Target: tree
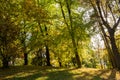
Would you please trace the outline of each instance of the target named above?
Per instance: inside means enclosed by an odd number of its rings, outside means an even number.
[[[22,9],[21,16],[22,14],[21,18],[22,16],[21,23],[22,21],[22,26],[20,36],[21,34],[21,38],[20,40],[22,45],[24,56],[24,65],[28,65],[28,54],[33,50],[35,49],[32,47],[35,47],[34,43],[37,44],[40,44],[39,47],[43,45],[41,42],[44,40],[42,39],[42,41],[38,40],[38,37],[43,38],[44,37],[41,37],[43,33],[40,31],[42,30],[41,26],[45,21],[46,23],[45,17],[46,19],[46,14],[45,16],[46,13],[43,7],[41,5],[43,4],[40,4],[39,0],[35,1],[36,0],[25,0],[23,1],[21,7],[22,5]],[[30,40],[33,40],[35,38],[37,39],[37,43],[36,43],[36,39],[34,42]],[[36,32],[36,34],[33,33]],[[31,45],[32,44],[34,45]],[[38,49],[38,46],[37,47]]]
[[[72,12],[73,5],[71,4],[74,3],[75,3],[75,1],[67,0],[69,1],[65,0],[62,2],[63,1],[58,1],[58,2],[60,5],[61,10],[64,21],[65,25],[66,24],[69,34],[71,38],[73,49],[73,51],[75,55],[76,62],[78,67],[81,67],[82,64],[81,63],[78,51],[78,44],[80,40],[80,36],[81,34],[79,33],[82,33],[82,29],[83,29],[83,33],[85,29],[85,25],[83,25],[85,23],[82,23],[82,18],[81,21],[78,16],[80,15],[79,13],[77,17],[78,17],[78,19],[76,19],[76,16],[77,14]],[[65,7],[62,5],[65,5],[66,11],[65,13],[65,11],[63,7]],[[78,23],[79,19],[81,23],[79,25]],[[83,16],[84,15],[80,16],[83,17]],[[81,27],[78,26],[80,26],[81,24]],[[77,31],[78,28],[78,33]],[[79,38],[78,36],[79,34]],[[83,37],[82,35],[81,37]]]
[[[98,0],[89,0],[92,5],[93,8],[95,12],[96,17],[97,15],[97,20],[100,25],[100,28],[102,32],[105,42],[107,46],[105,47],[109,48],[109,54],[112,64],[113,68],[116,68],[120,70],[120,54],[117,47],[115,37],[115,33],[117,29],[118,25],[119,27],[120,19],[120,15],[119,17],[120,11],[119,4],[119,0],[108,0],[104,1]],[[107,31],[104,30],[106,29]],[[110,44],[109,42],[110,40]]]
[[[29,24],[33,23],[32,27],[31,25],[29,29],[31,28],[33,30],[30,30],[31,32],[28,32],[28,29],[26,33],[26,31],[25,29],[24,32],[23,31],[25,37],[22,36],[23,38],[24,43],[25,41],[24,45],[25,43],[24,50],[24,55],[25,55],[24,59],[25,63],[28,62],[27,59],[27,54],[29,53],[25,53],[26,51],[26,45],[27,47],[26,43],[26,39],[27,37],[26,35],[27,33],[30,34],[31,34],[30,40],[31,40],[36,37],[37,40],[32,41],[32,42],[38,45],[36,50],[37,50],[39,45],[40,48],[39,48],[41,51],[41,46],[44,47],[46,47],[46,56],[47,62],[46,62],[48,66],[52,65],[50,63],[50,55],[49,51],[48,38],[49,32],[48,34],[48,29],[47,25],[49,22],[47,18],[48,18],[47,11],[45,9],[43,3],[44,5],[44,2],[46,3],[46,1],[43,1],[37,0],[38,1],[32,0],[25,0],[24,4],[23,2],[24,14],[26,16],[23,16],[24,20],[24,24],[25,22],[24,27],[25,25],[24,29],[30,25],[27,24],[31,23]],[[34,48],[35,46],[34,44],[34,46],[32,45]],[[33,32],[36,32],[36,34],[34,33]],[[36,43],[35,41],[36,41],[38,42]],[[31,31],[34,30],[36,31]],[[34,35],[36,36],[33,36]],[[29,44],[29,41],[28,42]]]
[[[37,21],[40,33],[42,34],[43,39],[44,38],[43,42],[44,40],[43,45],[45,46],[46,52],[46,60],[47,66],[51,66],[50,61],[50,54],[48,41],[49,33],[48,32],[48,28],[46,24],[48,24],[49,21],[47,20],[48,16],[48,14],[43,12],[45,11],[46,10],[41,10],[43,11],[42,17],[40,14],[39,18],[37,17],[35,17]],[[38,0],[37,1],[37,8],[40,9],[41,8],[39,4],[41,4],[41,3],[45,5],[46,5],[46,4]],[[49,1],[45,1],[43,2],[47,2]],[[42,21],[43,19],[43,23]],[[43,14],[44,14],[44,15],[43,16]],[[41,19],[40,20],[40,18],[41,18]],[[43,27],[45,28],[42,28]]]
[[[71,2],[66,0],[65,1],[66,7],[68,12],[69,20],[69,24],[67,23],[65,14],[63,8],[61,1],[60,3],[59,1],[60,5],[62,14],[66,25],[69,31],[69,35],[70,34],[73,46],[73,50],[75,54],[77,65],[79,67],[81,67],[81,63],[79,55],[77,50],[77,46],[74,35],[75,35],[74,32],[73,24],[71,23],[73,23],[71,13],[71,7],[70,9],[71,5]]]
[[[4,1],[3,0],[0,4],[1,5],[0,8],[1,8],[0,11],[1,15],[0,13],[0,19],[1,17],[0,22],[0,55],[2,58],[3,67],[6,68],[9,66],[8,63],[13,55],[15,57],[17,54],[17,50],[19,53],[19,50],[18,45],[17,47],[19,41],[17,41],[18,35],[20,28],[19,29],[18,24],[16,18],[17,17],[19,17],[15,14],[17,14],[16,12],[18,7],[14,7],[17,5],[9,1],[8,2]],[[7,7],[8,6],[10,7]]]

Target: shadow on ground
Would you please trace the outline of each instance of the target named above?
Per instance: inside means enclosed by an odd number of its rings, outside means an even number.
[[[116,80],[116,70],[93,70],[85,69],[87,70],[77,69],[63,69],[59,68],[47,67],[21,67],[23,68],[19,67],[12,67],[12,68],[4,70],[0,69],[0,80],[2,79],[3,80]]]
[[[73,74],[68,72],[71,70],[74,70],[72,69],[66,69],[68,70],[64,69],[65,70],[57,68],[45,67],[47,68],[35,68],[37,69],[33,68],[34,69],[26,68],[28,69],[24,68],[20,70],[19,71],[19,67],[17,72],[16,69],[10,69],[12,70],[16,70],[11,73],[6,75],[1,76],[4,77],[1,79],[6,80],[37,80],[35,79],[40,80],[74,80],[72,76],[73,76]],[[5,79],[6,78],[8,79]]]
[[[93,71],[95,72],[90,71],[89,73],[85,71],[81,72],[80,75],[81,76],[76,77],[76,79],[74,80],[116,80],[116,70],[110,70],[112,71],[108,70],[99,70],[97,71]]]

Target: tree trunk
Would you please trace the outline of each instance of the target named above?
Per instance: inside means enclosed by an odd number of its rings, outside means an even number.
[[[101,59],[100,60],[101,69],[105,68],[102,66],[104,66]]]
[[[109,31],[110,37],[110,41],[112,50],[114,54],[115,60],[117,66],[117,70],[118,68],[120,71],[120,54],[118,50],[117,46],[115,42],[116,42],[114,36],[114,32],[113,31]]]
[[[69,16],[70,24],[70,28],[67,29],[71,29],[69,31],[71,36],[73,47],[76,59],[76,61],[78,68],[81,68],[81,63],[79,55],[77,49],[77,44],[75,40],[75,35],[74,37],[75,34],[74,33],[73,22],[72,24],[73,20],[72,22],[71,9],[70,10],[71,6],[69,3],[70,2],[66,0],[66,3]]]
[[[62,67],[62,64],[59,60],[59,66]]]
[[[79,56],[77,51],[75,52],[76,60],[78,68],[81,68],[82,67],[81,64]]]
[[[60,1],[60,4],[62,13],[65,23],[67,27],[72,40],[73,50],[75,55],[76,61],[78,68],[81,68],[81,63],[78,53],[77,49],[77,45],[75,41],[74,30],[73,26],[71,25],[73,25],[72,22],[73,22],[72,19],[71,12],[71,8],[70,10],[71,5],[70,5],[68,0],[65,0],[66,4],[66,5],[68,12],[70,24],[69,26],[69,22],[66,21],[66,17],[64,11],[62,7],[63,7]]]
[[[2,60],[3,68],[8,68],[9,67],[8,62],[9,62],[7,58],[5,56]]]
[[[109,61],[112,66],[112,68],[116,68],[117,67],[116,64],[114,55],[109,44],[109,42],[107,38],[106,34],[103,27],[101,23],[99,22],[101,32],[102,31],[101,35],[104,41],[105,46],[107,50],[109,58]]]
[[[51,66],[50,61],[50,55],[48,46],[46,44],[46,56],[47,62],[47,66]]]
[[[24,65],[28,65],[28,54],[26,53],[24,53]]]
[[[73,47],[76,59],[77,67],[80,68],[81,68],[81,63],[78,53],[77,49],[77,45],[76,45],[74,37],[73,37],[71,33]]]
[[[60,56],[58,56],[58,62],[60,67],[62,67],[62,62]]]
[[[76,65],[76,58],[72,57],[74,58],[71,58],[71,60],[73,64],[74,68]]]

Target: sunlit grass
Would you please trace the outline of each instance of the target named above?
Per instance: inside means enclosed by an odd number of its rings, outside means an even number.
[[[119,80],[120,78],[120,73],[115,70],[104,70],[89,68],[83,68],[79,69],[78,67],[78,69],[72,68],[74,69],[66,68],[60,68],[50,67],[46,67],[30,66],[18,66],[14,67],[10,67],[9,69],[0,69],[0,80]]]

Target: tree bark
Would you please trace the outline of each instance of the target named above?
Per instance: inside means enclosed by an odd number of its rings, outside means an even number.
[[[58,57],[58,62],[60,67],[62,67],[62,63],[60,57]]]
[[[114,54],[116,65],[118,70],[119,69],[120,71],[120,54],[117,47],[114,35],[114,30],[111,29],[109,32],[110,38],[111,47]]]
[[[75,44],[75,40],[74,37],[71,33],[73,47],[76,59],[77,67],[79,68],[83,67],[81,65],[81,62],[78,54],[76,42]]]
[[[7,58],[5,56],[2,60],[3,68],[8,68],[9,66],[8,62],[9,62]]]
[[[101,23],[99,22],[101,33],[102,31],[101,35],[103,39],[104,43],[108,53],[109,59],[110,64],[111,62],[112,68],[116,68],[118,66],[116,64],[114,55],[111,48],[109,44],[109,42],[107,38],[107,36]]]
[[[46,44],[46,56],[47,62],[47,66],[51,66],[50,61],[50,55],[48,46]]]
[[[24,53],[24,65],[28,65],[28,54],[26,53]]]

